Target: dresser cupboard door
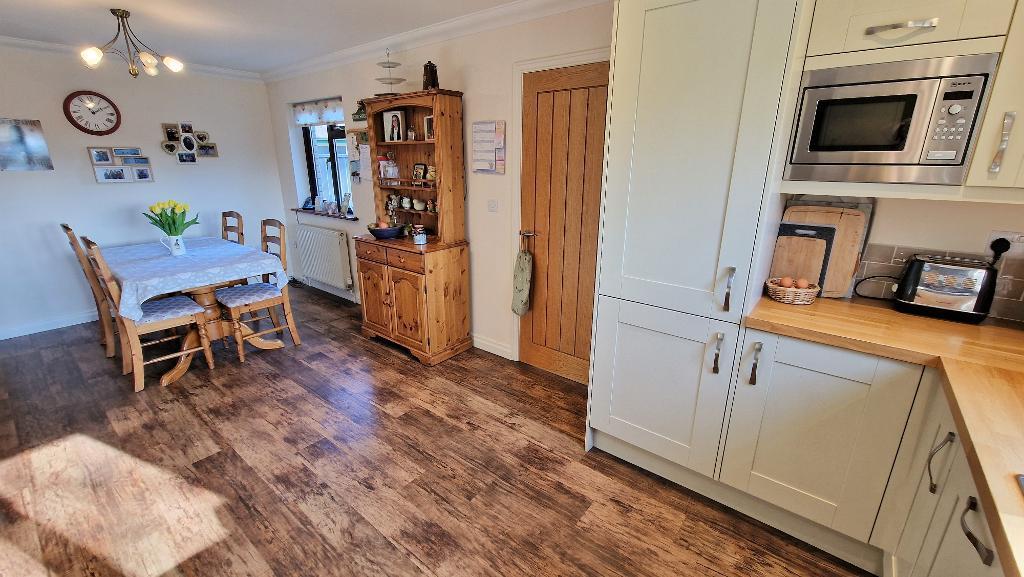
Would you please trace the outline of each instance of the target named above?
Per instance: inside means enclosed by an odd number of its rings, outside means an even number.
[[[394,340],[404,345],[421,350],[427,351],[425,276],[398,269],[393,267],[389,267],[389,275],[390,289],[393,312],[392,336]]]
[[[739,322],[770,151],[795,8],[795,0],[638,0],[618,3],[614,55],[606,193],[599,293],[682,312]]]
[[[727,399],[738,328],[732,324],[607,297],[599,297],[590,418],[591,426],[655,454],[709,476],[714,472]]]
[[[391,335],[391,319],[390,296],[388,286],[388,269],[385,265],[363,259],[359,259],[358,263],[360,283],[361,306],[363,315],[363,321],[366,326],[383,335]]]
[[[720,480],[773,504],[867,543],[923,371],[920,366],[748,329],[745,337]]]

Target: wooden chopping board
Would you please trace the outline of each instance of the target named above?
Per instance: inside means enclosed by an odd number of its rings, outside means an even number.
[[[829,256],[826,275],[821,297],[846,297],[859,265],[861,249],[866,228],[866,216],[861,210],[822,206],[792,206],[785,210],[784,221],[811,224],[832,225],[836,227],[836,232]]]
[[[821,274],[826,252],[826,240],[819,238],[810,238],[794,236],[780,236],[777,240],[770,274],[772,278],[779,277],[805,278],[813,282],[818,282]]]

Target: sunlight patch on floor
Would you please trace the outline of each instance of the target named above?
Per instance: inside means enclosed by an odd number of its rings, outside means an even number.
[[[0,462],[0,495],[14,512],[64,543],[66,547],[88,551],[128,577],[143,577],[163,574],[199,552],[227,537],[229,532],[220,524],[216,509],[224,501],[219,495],[192,485],[180,476],[84,435],[73,434]],[[14,544],[0,540],[0,575],[46,575],[46,569],[30,556],[39,552],[19,550]]]

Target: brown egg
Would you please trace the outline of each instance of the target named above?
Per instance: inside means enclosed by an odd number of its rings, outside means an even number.
[[[789,288],[793,286],[794,282],[793,277],[783,277],[778,281],[778,285],[784,288]]]
[[[391,225],[386,221],[378,221],[377,223],[377,227],[380,228],[387,228]]]
[[[795,281],[795,284],[796,288],[803,289],[808,288],[810,283],[809,282],[806,278],[800,278]]]

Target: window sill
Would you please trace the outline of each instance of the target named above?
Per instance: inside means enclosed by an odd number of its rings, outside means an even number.
[[[344,215],[330,215],[326,213],[319,212],[309,209],[293,208],[292,211],[298,214],[305,214],[338,220],[349,221],[359,221],[359,217],[347,217]]]

